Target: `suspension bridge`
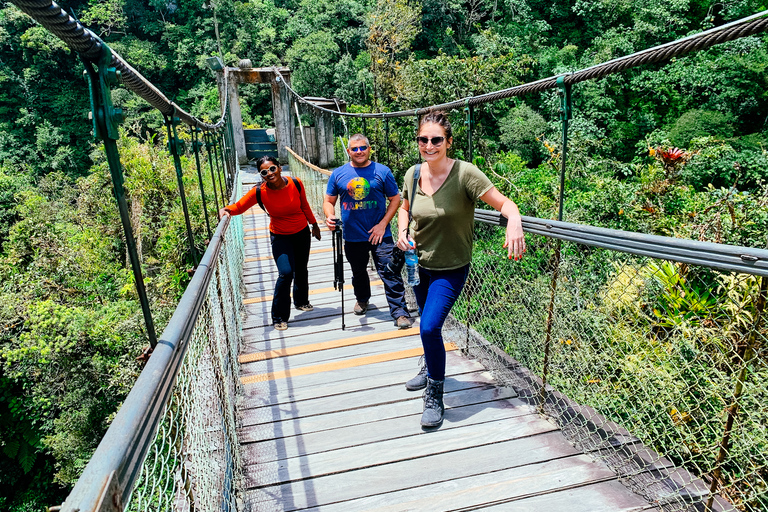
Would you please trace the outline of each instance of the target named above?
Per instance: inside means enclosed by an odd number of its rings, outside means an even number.
[[[202,122],[171,101],[97,37],[49,0],[12,0],[19,7],[77,51],[86,66],[93,110],[94,134],[104,142],[152,353],[140,376],[66,502],[55,510],[587,510],[765,510],[768,506],[764,411],[767,333],[762,317],[768,292],[768,254],[766,250],[640,234],[563,222],[561,179],[559,220],[523,218],[530,251],[550,255],[535,266],[515,266],[499,255],[495,234],[505,220],[493,212],[476,210],[477,238],[469,281],[445,329],[448,354],[445,425],[437,432],[423,433],[419,427],[420,395],[406,391],[403,384],[419,367],[418,321],[409,331],[393,328],[374,272],[374,308],[363,317],[348,316],[348,328],[341,330],[341,313],[352,308],[333,287],[329,231],[313,246],[310,258],[312,312],[295,312],[287,331],[272,330],[267,312],[275,271],[269,251],[266,217],[257,207],[237,218],[206,219],[211,238],[203,255],[188,239],[197,270],[169,323],[157,337],[135,252],[117,144],[120,115],[110,99],[118,80],[165,115],[170,150],[179,175],[179,192],[185,205],[180,155],[193,153],[207,215],[255,185],[259,179],[248,164],[237,99],[237,82],[259,82],[271,85],[278,152],[292,174],[303,179],[312,206],[319,215],[327,172],[307,160],[330,166],[334,159],[336,119],[369,120],[387,154],[392,135],[420,114],[436,109],[457,111],[467,122],[467,154],[472,154],[473,109],[500,99],[558,89],[562,101],[563,165],[565,169],[571,88],[576,84],[765,31],[768,12],[590,68],[493,93],[403,112],[347,114],[339,102],[301,97],[290,88],[289,69],[239,69],[220,66],[217,72],[223,115],[217,123]],[[719,298],[728,314],[714,320],[707,311],[687,309],[672,300],[714,282],[728,288]],[[694,315],[698,330],[679,332],[644,310],[650,303],[668,315]],[[299,107],[316,117],[311,145],[300,122]],[[177,134],[187,128],[194,143],[184,147]],[[586,266],[602,259],[610,263],[592,270]],[[598,288],[593,283],[594,272],[604,279]],[[706,351],[702,339],[719,348]]]

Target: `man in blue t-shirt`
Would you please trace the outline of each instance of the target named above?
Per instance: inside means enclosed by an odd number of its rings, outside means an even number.
[[[341,200],[340,208],[346,256],[352,270],[352,282],[356,301],[354,314],[362,315],[366,313],[371,295],[370,282],[366,267],[371,254],[378,273],[383,282],[390,313],[399,329],[411,328],[412,322],[405,303],[403,277],[395,274],[387,268],[394,246],[389,223],[396,213],[400,203],[399,191],[391,170],[386,166],[370,161],[370,144],[366,136],[358,133],[350,137],[347,151],[351,161],[334,170],[329,179],[323,207],[329,229],[334,230],[336,225],[335,206],[340,196]]]

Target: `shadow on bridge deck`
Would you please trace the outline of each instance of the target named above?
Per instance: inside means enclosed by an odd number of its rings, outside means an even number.
[[[420,428],[421,392],[407,392],[403,383],[417,372],[421,351],[417,322],[411,330],[396,330],[388,312],[382,286],[374,272],[372,309],[362,318],[352,314],[354,299],[350,286],[345,294],[346,330],[341,331],[340,294],[334,290],[330,232],[323,226],[323,240],[313,242],[309,265],[312,312],[293,311],[287,331],[273,330],[269,313],[276,270],[271,258],[266,216],[257,206],[245,215],[245,318],[240,360],[244,394],[239,403],[241,452],[245,471],[246,511],[326,510],[330,511],[381,510],[444,511],[478,509],[585,512],[639,510],[654,508],[624,487],[608,467],[575,450],[558,429],[519,398],[513,388],[497,387],[491,374],[477,362],[448,346],[445,423],[439,431],[426,433]]]

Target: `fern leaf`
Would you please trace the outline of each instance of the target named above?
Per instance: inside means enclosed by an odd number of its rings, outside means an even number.
[[[25,474],[27,474],[31,471],[35,461],[37,454],[33,447],[26,443],[21,444],[17,458]]]
[[[10,458],[13,459],[15,458],[19,450],[20,442],[16,439],[6,440],[3,446],[3,453]]]

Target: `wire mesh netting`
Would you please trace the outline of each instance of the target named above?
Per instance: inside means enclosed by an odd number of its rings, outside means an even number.
[[[477,223],[475,247],[469,279],[445,329],[446,340],[453,341],[491,368],[500,382],[514,386],[521,396],[554,420],[575,446],[610,465],[628,486],[664,511],[705,510],[768,510],[768,413],[762,405],[768,397],[768,331],[762,318],[768,281],[760,277],[627,254],[529,234],[527,255],[517,263],[504,258],[502,227]],[[326,177],[293,157],[290,170],[304,181],[313,211],[321,213]]]
[[[237,510],[236,495],[242,474],[237,428],[236,405],[240,390],[238,352],[241,335],[243,240],[242,218],[233,217],[218,256],[215,272],[209,284],[205,300],[198,316],[173,389],[154,442],[150,449],[126,510]]]
[[[766,278],[635,256],[527,234],[528,252],[523,261],[511,262],[502,255],[501,228],[478,224],[476,245],[469,278],[463,294],[454,308],[449,338],[493,367],[498,379],[517,388],[521,395],[552,417],[576,446],[609,464],[633,490],[664,510],[699,510],[708,504],[715,510],[768,510],[768,413],[762,405],[768,396],[767,330],[761,316],[765,304]]]

